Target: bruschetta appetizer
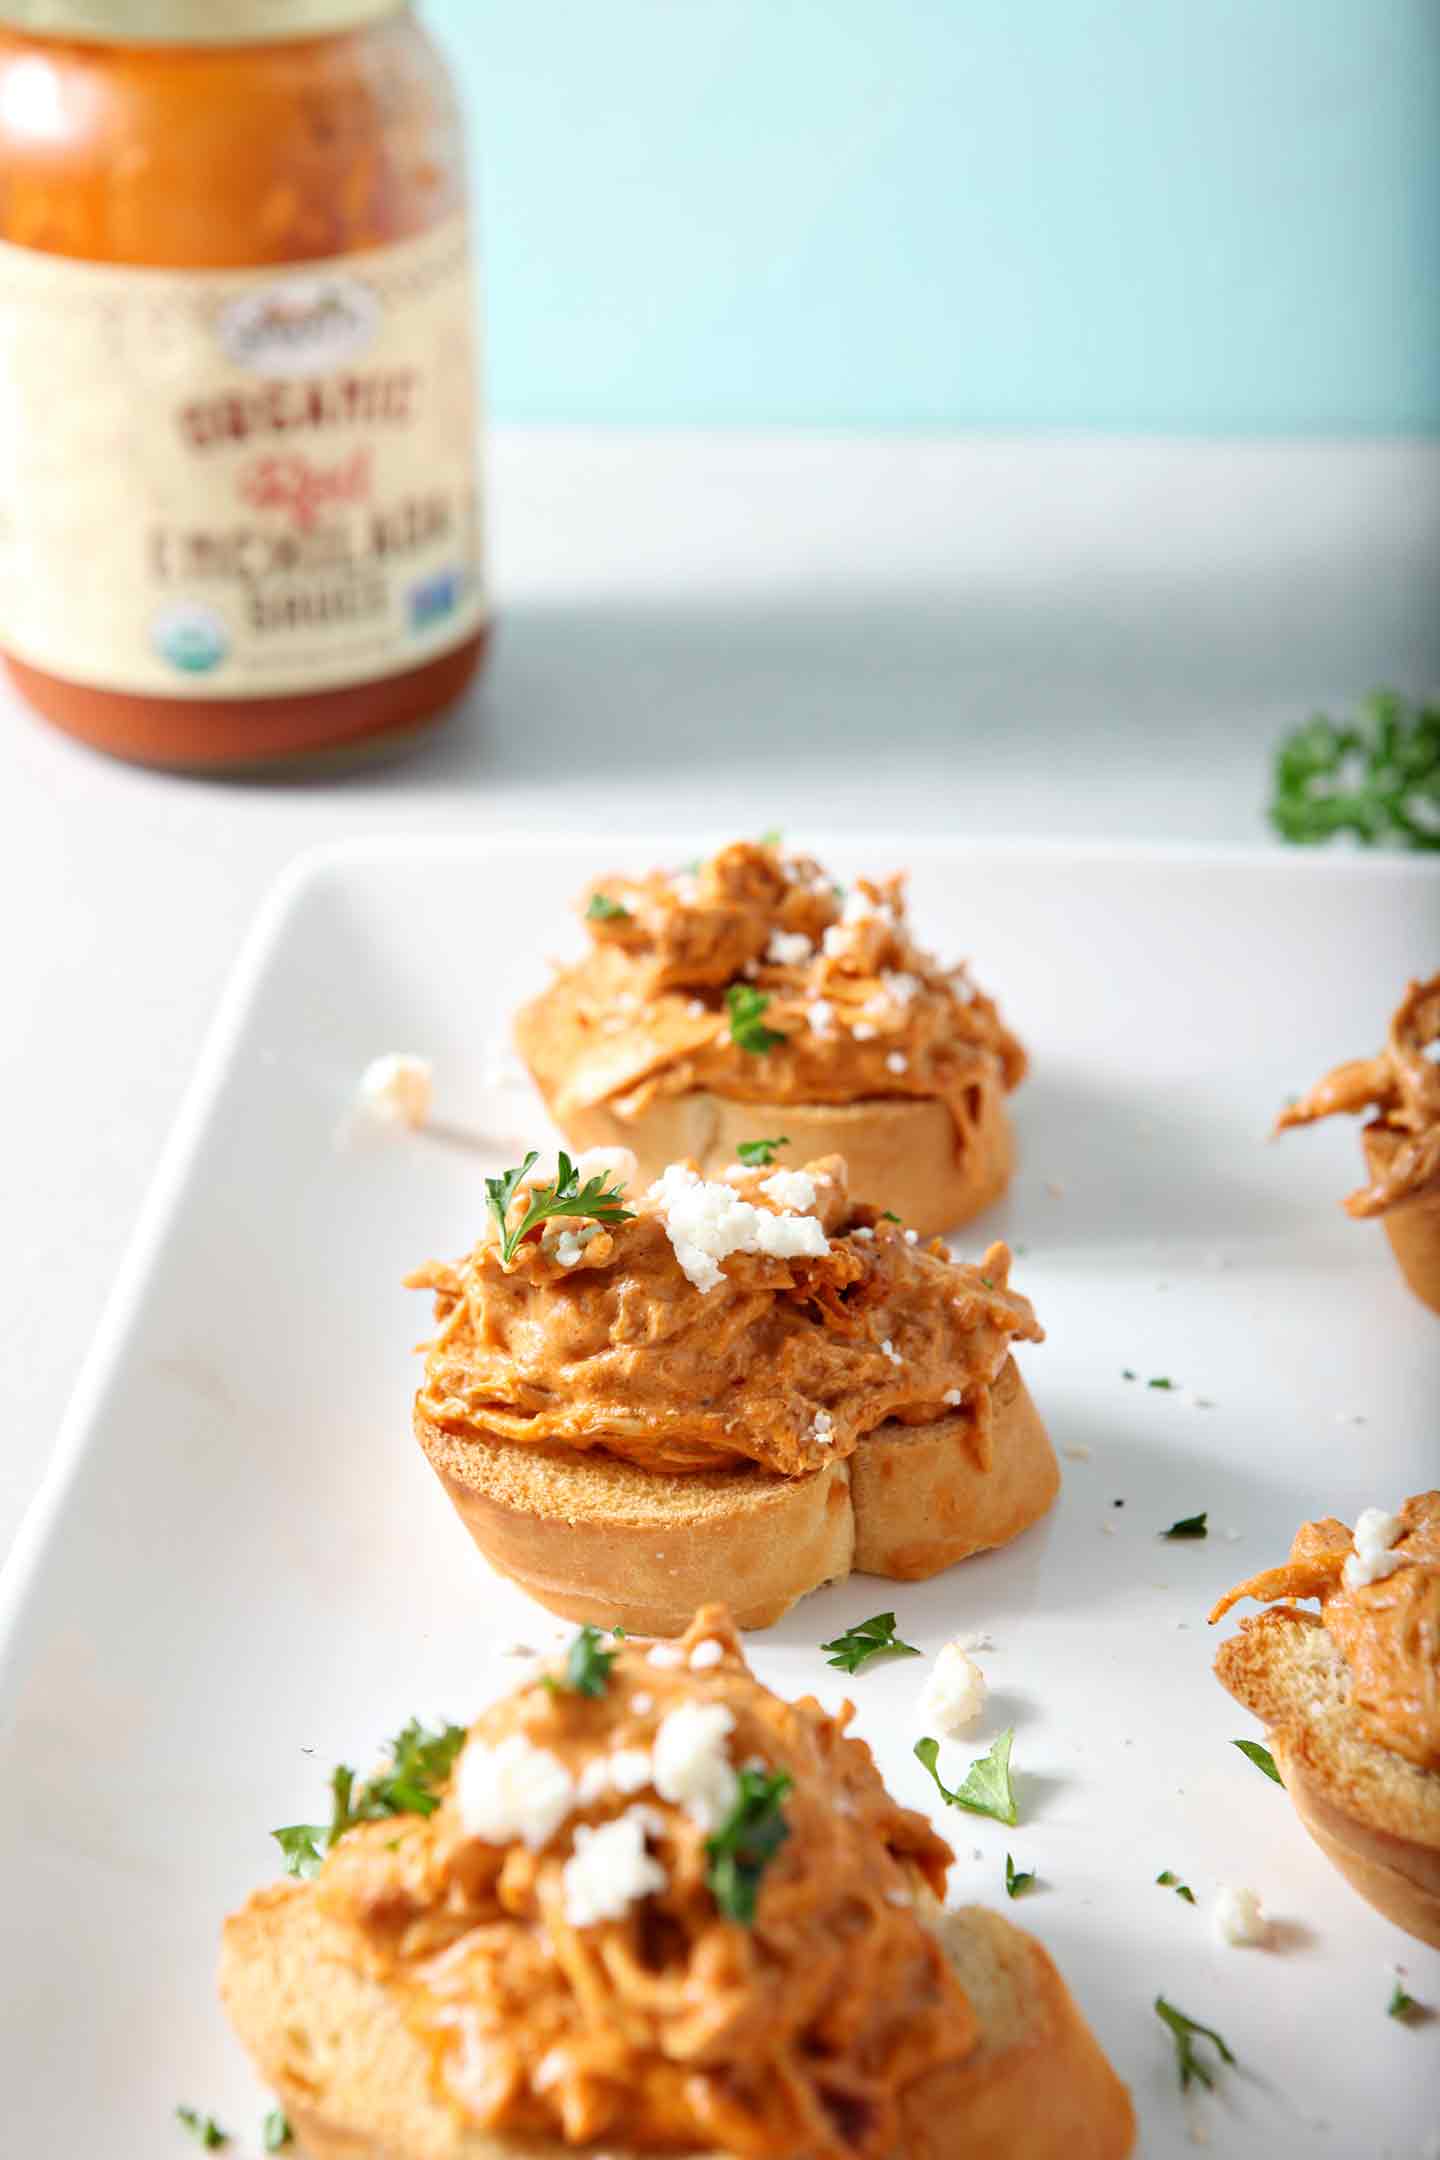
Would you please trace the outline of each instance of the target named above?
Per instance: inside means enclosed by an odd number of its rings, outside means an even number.
[[[220,1991],[236,2031],[279,2099],[301,2152],[326,2160],[555,2160],[580,2152],[624,2160],[655,2151],[718,2160],[1120,2160],[1134,2140],[1130,2100],[1041,1946],[990,1911],[940,1907],[951,1851],[925,1818],[890,1798],[867,1746],[812,1700],[782,1701],[753,1678],[724,1609],[708,1608],[676,1643],[615,1642],[592,1629],[468,1729],[401,1738],[406,1772],[352,1785],[301,1863],[319,1871],[263,1889],[224,1925]]]
[[[943,967],[916,944],[907,922],[903,879],[860,880],[844,892],[816,862],[766,843],[739,842],[683,871],[603,878],[584,894],[580,911],[592,948],[519,1013],[517,1045],[559,1129],[572,1146],[625,1145],[648,1184],[672,1161],[688,1159],[713,1176],[747,1139],[784,1135],[790,1163],[842,1153],[856,1198],[895,1210],[924,1236],[967,1222],[1002,1192],[1011,1175],[1014,1145],[1004,1099],[1025,1074],[1026,1052],[961,967]]]
[[[651,1187],[635,1183],[633,1159],[599,1150],[542,1176],[533,1158],[488,1185],[490,1213],[481,1240],[462,1261],[425,1266],[409,1282],[435,1292],[437,1325],[415,1406],[416,1437],[484,1555],[555,1613],[654,1634],[674,1633],[699,1604],[724,1593],[743,1627],[768,1626],[809,1590],[853,1571],[914,1580],[1016,1536],[1049,1508],[1060,1482],[1053,1449],[1010,1355],[1014,1344],[1042,1339],[1030,1302],[1009,1287],[1010,1252],[997,1243],[972,1266],[851,1194],[844,1160],[834,1155],[795,1169],[738,1161],[710,1180],[692,1164],[671,1164]]]
[[[1223,1686],[1266,1723],[1272,1757],[1306,1829],[1361,1895],[1398,1926],[1427,1943],[1440,1946],[1440,1490],[1407,1499],[1396,1512],[1366,1508],[1351,1529],[1333,1518],[1307,1523],[1296,1534],[1289,1563],[1260,1574],[1230,1591],[1209,1616],[1216,1622],[1242,1597],[1269,1606],[1222,1646],[1215,1667]],[[1319,1616],[1299,1609],[1291,1600],[1319,1600]]]
[[[1345,1208],[1354,1218],[1382,1220],[1404,1279],[1423,1302],[1440,1312],[1440,1067],[1433,1050],[1440,1038],[1440,976],[1411,983],[1390,1024],[1386,1045],[1376,1057],[1342,1063],[1280,1114],[1276,1130],[1281,1131],[1341,1112],[1376,1112],[1361,1132],[1369,1181],[1344,1199]]]

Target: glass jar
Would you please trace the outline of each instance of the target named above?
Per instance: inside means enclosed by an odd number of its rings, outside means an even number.
[[[121,756],[178,768],[235,770],[394,743],[437,719],[470,682],[487,640],[477,473],[477,397],[460,113],[444,66],[405,0],[0,0],[0,649],[26,698],[60,728]]]

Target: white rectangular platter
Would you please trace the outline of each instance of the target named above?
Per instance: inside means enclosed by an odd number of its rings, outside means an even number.
[[[1437,1482],[1440,1324],[1401,1287],[1379,1228],[1349,1222],[1336,1202],[1359,1178],[1357,1134],[1345,1121],[1269,1145],[1276,1106],[1338,1058],[1377,1047],[1403,981],[1440,958],[1440,875],[1423,863],[843,841],[796,833],[843,876],[910,863],[915,921],[938,953],[968,957],[1034,1055],[1016,1107],[1023,1162],[1011,1195],[958,1246],[1008,1236],[1049,1336],[1023,1363],[1063,1459],[1064,1493],[1049,1519],[1011,1548],[914,1587],[851,1579],[751,1641],[764,1680],[836,1704],[848,1689],[893,1790],[937,1815],[958,1849],[951,1898],[1002,1905],[1005,1851],[1040,1882],[1012,1915],[1045,1940],[1137,2100],[1144,2153],[1419,2155],[1440,2122],[1440,2019],[1410,2028],[1385,2015],[1398,1964],[1411,1995],[1440,2007],[1440,1961],[1360,1903],[1303,1835],[1285,1798],[1230,1743],[1256,1730],[1213,1680],[1206,1608],[1231,1581],[1282,1559],[1302,1519],[1384,1503]],[[276,1868],[269,1826],[314,1817],[335,1760],[366,1764],[412,1711],[468,1719],[507,1679],[501,1646],[568,1634],[485,1569],[412,1445],[408,1405],[429,1303],[400,1287],[412,1265],[468,1248],[482,1224],[483,1173],[554,1137],[493,1077],[493,1044],[514,1004],[579,937],[566,904],[589,873],[697,853],[703,832],[605,850],[592,840],[359,844],[306,860],[269,903],[242,959],[0,1595],[0,1827],[7,1953],[0,1965],[0,2067],[6,2155],[146,2160],[186,2150],[175,2102],[212,2110],[252,2154],[264,2099],[223,2024],[212,1984],[220,1916]],[[928,1653],[957,1631],[987,1631],[988,1723],[946,1752],[953,1773],[1012,1723],[1021,1827],[945,1813],[913,1754],[920,1662],[876,1664],[847,1682],[818,1653],[821,1640],[886,1607]],[[360,1069],[392,1048],[434,1059],[440,1131],[369,1145],[336,1144]],[[1227,2037],[1239,2067],[1182,2100],[1157,1992]],[[1222,1948],[1206,1911],[1220,1884],[1256,1887],[1273,1921],[1269,1948]],[[1165,1543],[1164,1526],[1205,1509],[1204,1542]],[[1167,1867],[1195,1888],[1194,1908],[1154,1883]],[[77,1365],[93,1316],[74,1315]]]

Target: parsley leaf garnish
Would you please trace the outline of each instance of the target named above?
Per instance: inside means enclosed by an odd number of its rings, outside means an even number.
[[[902,1222],[901,1216],[893,1211],[887,1209],[881,1213],[879,1220],[892,1222],[898,1225]]]
[[[939,1750],[937,1740],[928,1736],[915,1742],[914,1753],[929,1772],[947,1805],[990,1817],[1012,1827],[1018,1822],[1018,1816],[1010,1771],[1010,1757],[1014,1736],[1013,1728],[1008,1728],[994,1743],[986,1755],[972,1763],[961,1785],[952,1792],[940,1779],[936,1765]]]
[[[1387,2008],[1387,2016],[1400,2022],[1421,2021],[1431,2015],[1418,2000],[1408,1993],[1401,1982],[1397,1978]]]
[[[618,1653],[601,1649],[602,1631],[587,1622],[582,1626],[569,1647],[562,1676],[550,1683],[553,1690],[562,1690],[593,1699],[602,1698],[608,1686],[610,1669]]]
[[[549,1183],[528,1188],[526,1211],[514,1229],[507,1227],[508,1210],[521,1184],[539,1157],[531,1150],[522,1164],[499,1177],[485,1179],[487,1202],[500,1231],[501,1263],[508,1268],[521,1242],[543,1221],[554,1218],[589,1218],[611,1227],[633,1219],[632,1212],[623,1207],[624,1188],[607,1189],[607,1172],[599,1172],[581,1185],[577,1167],[563,1150],[558,1153],[557,1176]]]
[[[631,919],[631,911],[625,906],[602,892],[595,892],[590,898],[585,911],[585,919],[591,921],[627,921]]]
[[[1278,1784],[1283,1784],[1283,1780],[1276,1766],[1272,1753],[1260,1743],[1246,1739],[1237,1739],[1232,1743],[1269,1778]]]
[[[1160,1534],[1164,1537],[1172,1540],[1187,1539],[1202,1539],[1208,1536],[1207,1521],[1208,1510],[1203,1510],[1196,1515],[1178,1520]]]
[[[1173,1391],[1177,1389],[1179,1384],[1171,1378],[1162,1376],[1150,1378],[1147,1382],[1147,1387],[1152,1390]]]
[[[271,1833],[285,1856],[287,1874],[302,1879],[308,1879],[318,1872],[323,1860],[322,1842],[328,1838],[327,1826],[314,1824],[296,1824],[275,1829]]]
[[[773,1163],[777,1149],[790,1145],[788,1136],[779,1136],[772,1138],[764,1138],[737,1143],[736,1158],[747,1167],[767,1167]]]
[[[1299,845],[1320,845],[1347,831],[1365,846],[1386,843],[1421,850],[1440,849],[1440,705],[1414,706],[1394,692],[1377,691],[1363,701],[1357,722],[1340,727],[1318,715],[1283,739],[1276,754],[1270,822],[1283,839]]]
[[[1122,1370],[1122,1378],[1128,1382],[1133,1382],[1138,1376],[1134,1369],[1126,1368]]]
[[[1012,1899],[1019,1897],[1034,1884],[1036,1877],[1034,1869],[1023,1871],[1015,1868],[1011,1855],[1007,1851],[1005,1861],[1005,1887],[1007,1896]]]
[[[762,847],[770,849],[779,849],[783,843],[783,829],[776,827],[771,827],[762,832],[758,837],[758,844]]]
[[[293,2141],[293,2130],[283,2110],[277,2107],[267,2112],[262,2123],[262,2148],[268,2153],[281,2151]]]
[[[1193,1892],[1187,1884],[1183,1883],[1173,1871],[1167,1869],[1160,1872],[1155,1879],[1157,1885],[1173,1889],[1178,1897],[1192,1905],[1196,1903]]]
[[[1200,2058],[1195,2049],[1195,2036],[1208,2040],[1215,2047],[1222,2062],[1233,2066],[1237,2060],[1219,2033],[1194,2021],[1160,1995],[1155,1998],[1154,2010],[1171,2031],[1175,2043],[1177,2067],[1181,2090],[1186,2091],[1193,2080],[1197,2080],[1209,2088],[1214,2088],[1214,2073]]]
[[[764,1025],[762,1017],[771,1002],[769,995],[747,984],[731,984],[725,993],[730,1035],[736,1045],[750,1054],[762,1055],[787,1039],[784,1034]]]
[[[819,1645],[823,1651],[833,1653],[827,1658],[828,1665],[853,1674],[871,1658],[884,1654],[920,1655],[920,1651],[896,1635],[896,1615],[892,1612],[878,1613],[848,1629],[836,1638]]]
[[[759,1887],[764,1871],[791,1833],[780,1804],[793,1786],[790,1774],[747,1767],[739,1772],[739,1791],[729,1816],[716,1833],[706,1840],[706,1884],[723,1914],[745,1926],[753,1923]]]
[[[201,2115],[196,2109],[181,2105],[175,2111],[177,2119],[202,2148],[212,2150],[223,2148],[230,2143],[230,2135],[209,2115]]]

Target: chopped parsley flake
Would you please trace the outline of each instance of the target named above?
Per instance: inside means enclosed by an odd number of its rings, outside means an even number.
[[[177,2119],[202,2148],[212,2150],[223,2148],[230,2143],[230,2134],[223,2129],[212,2116],[202,2114],[195,2109],[181,2105],[175,2111]]]
[[[262,2145],[267,2153],[279,2152],[293,2142],[293,2130],[283,2110],[277,2107],[267,2112],[262,2123]]]
[[[1401,2022],[1418,2021],[1427,2014],[1417,2000],[1406,1991],[1401,1982],[1397,1978],[1387,2008],[1387,2016]]]
[[[323,1845],[328,1835],[326,1826],[313,1824],[295,1824],[275,1829],[271,1834],[280,1846],[285,1857],[287,1874],[302,1879],[308,1879],[318,1872],[323,1860]]]
[[[894,1611],[874,1615],[848,1629],[836,1638],[820,1645],[822,1650],[831,1654],[826,1661],[833,1667],[853,1674],[872,1658],[887,1654],[914,1656],[922,1654],[897,1635]]]
[[[1173,1889],[1177,1896],[1193,1906],[1196,1902],[1193,1892],[1187,1884],[1183,1883],[1173,1871],[1166,1869],[1159,1873],[1155,1879],[1157,1885]]]
[[[1207,1521],[1208,1509],[1190,1517],[1179,1519],[1160,1534],[1164,1537],[1172,1540],[1191,1539],[1202,1539],[1208,1536]]]
[[[608,1686],[610,1669],[618,1652],[601,1649],[602,1632],[589,1623],[583,1625],[569,1647],[563,1672],[559,1678],[548,1683],[554,1691],[572,1692],[591,1699],[598,1699],[604,1695]]]
[[[1147,1387],[1152,1390],[1169,1391],[1175,1391],[1178,1387],[1179,1383],[1167,1376],[1151,1377],[1147,1382]]]
[[[933,1737],[926,1736],[915,1743],[914,1753],[929,1772],[946,1804],[995,1819],[1012,1827],[1018,1822],[1018,1816],[1010,1771],[1010,1757],[1014,1736],[1013,1728],[1008,1728],[994,1743],[987,1753],[972,1764],[960,1786],[952,1791],[943,1784],[936,1767],[939,1745]]]
[[[750,985],[737,983],[729,986],[725,993],[730,1035],[738,1047],[753,1055],[762,1055],[787,1039],[784,1034],[765,1025],[762,1016],[771,1003],[770,996]]]
[[[752,1925],[763,1872],[791,1833],[780,1807],[793,1782],[788,1773],[747,1767],[739,1772],[739,1790],[730,1814],[717,1832],[706,1841],[706,1883],[723,1915],[743,1925]]]
[[[625,906],[602,892],[592,894],[585,910],[585,919],[591,921],[630,921],[632,912]]]
[[[1182,2092],[1188,2089],[1192,2081],[1197,2080],[1208,2088],[1214,2088],[1214,2071],[1200,2059],[1195,2046],[1196,2037],[1207,2040],[1214,2046],[1222,2063],[1234,2066],[1236,2058],[1218,2032],[1193,2020],[1160,1995],[1154,2001],[1154,2011],[1170,2030],[1175,2044],[1177,2069]]]
[[[1019,1897],[1033,1885],[1036,1879],[1035,1870],[1016,1870],[1012,1857],[1007,1851],[1005,1862],[1005,1887],[1007,1896],[1012,1899]]]
[[[1237,1739],[1232,1744],[1269,1778],[1278,1784],[1284,1784],[1276,1765],[1272,1753],[1262,1744],[1246,1739]]]
[[[737,1160],[747,1167],[767,1167],[773,1164],[777,1150],[790,1144],[787,1136],[772,1137],[739,1142],[736,1149]]]

